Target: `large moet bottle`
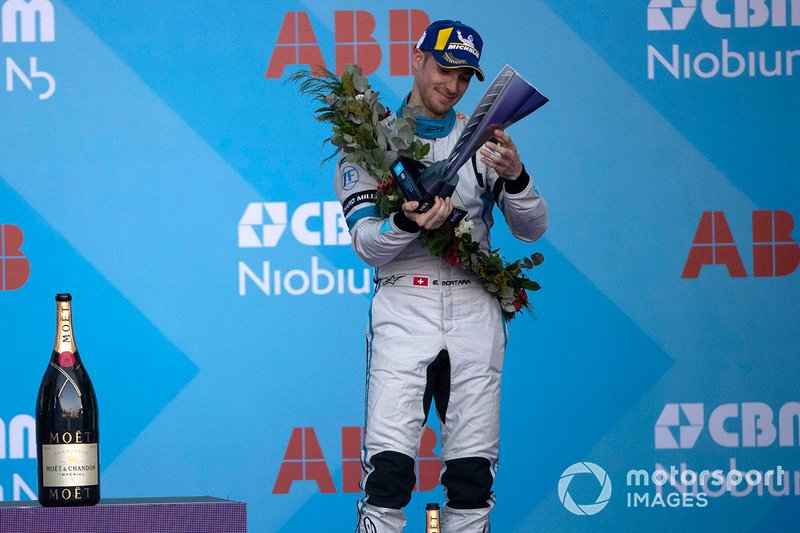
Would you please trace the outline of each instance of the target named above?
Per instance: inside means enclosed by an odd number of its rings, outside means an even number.
[[[38,500],[44,506],[72,506],[95,505],[100,500],[98,411],[94,389],[77,350],[72,321],[72,298],[70,294],[57,294],[56,334],[53,352],[39,389],[36,408],[37,455],[38,461]]]

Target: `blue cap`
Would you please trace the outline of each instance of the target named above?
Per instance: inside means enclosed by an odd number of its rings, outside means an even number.
[[[416,46],[419,50],[430,52],[439,65],[445,68],[457,68],[466,67],[474,69],[476,75],[480,81],[484,81],[484,75],[479,66],[479,61],[482,48],[482,39],[474,29],[458,21],[446,20],[439,20],[430,24],[419,40]]]

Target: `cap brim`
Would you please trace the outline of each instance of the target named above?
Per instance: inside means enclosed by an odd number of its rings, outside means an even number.
[[[485,77],[483,72],[480,67],[467,64],[454,66],[443,63],[434,53],[433,55],[434,60],[443,68],[450,69],[469,68],[475,70],[475,75],[479,81],[484,81]]]

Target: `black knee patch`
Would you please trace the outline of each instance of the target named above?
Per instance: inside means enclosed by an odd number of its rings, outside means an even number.
[[[455,509],[468,509],[485,508],[490,506],[491,490],[494,479],[491,470],[491,464],[488,459],[479,457],[469,457],[445,461],[446,468],[441,478],[442,485],[446,488],[447,502],[448,506]]]
[[[414,469],[414,459],[400,452],[385,451],[374,455],[369,459],[373,469],[367,478],[365,488],[368,503],[374,506],[395,509],[401,509],[409,503],[416,480]]]

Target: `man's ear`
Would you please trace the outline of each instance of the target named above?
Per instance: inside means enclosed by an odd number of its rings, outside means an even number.
[[[416,48],[412,52],[411,64],[412,70],[412,74],[421,69],[422,65],[424,62],[425,56],[424,52]]]

